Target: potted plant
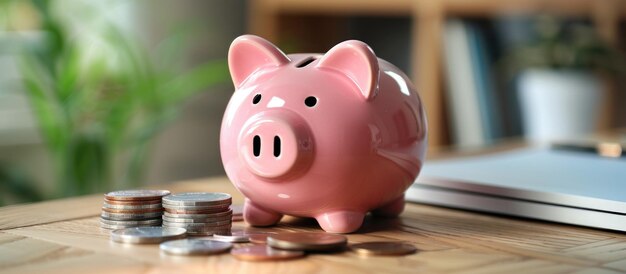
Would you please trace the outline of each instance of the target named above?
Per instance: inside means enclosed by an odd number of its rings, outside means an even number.
[[[97,36],[97,43],[82,41],[83,35],[93,34],[94,28],[89,28],[90,32],[75,34],[53,7],[54,3],[46,1],[32,1],[33,6],[40,20],[40,30],[45,38],[41,43],[24,45],[19,68],[23,89],[30,104],[44,143],[54,167],[56,196],[66,196],[97,192],[103,192],[116,188],[136,188],[140,186],[153,139],[176,115],[183,102],[191,96],[228,80],[227,66],[224,60],[210,61],[189,69],[183,69],[184,36],[172,35],[151,50],[113,24],[104,24]]]
[[[606,44],[590,27],[583,24],[566,24],[552,17],[540,17],[536,22],[536,38],[514,49],[504,60],[510,73],[517,76],[517,89],[521,112],[522,123],[525,137],[534,142],[548,142],[557,140],[570,139],[586,135],[597,129],[603,106],[606,102],[607,93],[602,76],[608,73],[619,72],[624,60],[617,52]]]

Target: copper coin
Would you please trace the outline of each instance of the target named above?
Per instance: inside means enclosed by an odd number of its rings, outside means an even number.
[[[105,198],[109,200],[153,200],[160,199],[161,197],[169,195],[171,191],[165,190],[123,190],[121,191],[115,191],[105,194]]]
[[[243,216],[237,216],[233,215],[232,217],[232,221],[235,222],[239,222],[244,220]]]
[[[131,214],[150,213],[158,213],[163,212],[163,208],[158,208],[138,209],[117,209],[102,207],[102,211],[110,213],[116,213]]]
[[[267,243],[267,239],[270,234],[266,234],[264,233],[262,234],[251,234],[248,236],[249,240],[251,243],[260,244],[265,244]]]
[[[275,248],[291,250],[322,251],[335,250],[344,247],[347,243],[347,239],[345,236],[336,234],[322,233],[303,232],[301,233],[283,233],[269,236],[267,240],[268,245]]]
[[[302,257],[306,254],[301,251],[297,251],[277,250],[265,245],[255,245],[251,246],[248,246],[236,248],[231,250],[231,254],[236,258],[241,260],[254,261],[272,261],[293,259]]]
[[[350,246],[353,251],[360,255],[370,256],[375,255],[400,256],[398,255],[414,254],[417,250],[413,245],[405,243],[399,242],[367,242],[365,243],[354,244]]]

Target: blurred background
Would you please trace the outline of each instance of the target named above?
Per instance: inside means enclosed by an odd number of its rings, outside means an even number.
[[[226,62],[229,43],[243,33],[257,34],[275,43],[287,53],[304,52],[324,52],[343,40],[358,39],[368,43],[378,56],[395,64],[413,78],[427,109],[429,124],[429,150],[434,151],[444,148],[473,149],[519,139],[537,143],[580,138],[604,132],[617,133],[622,139],[626,125],[626,1],[614,0],[438,0],[341,1],[271,0],[139,0],[135,1],[59,0],[1,0],[0,5],[0,205],[33,201],[198,178],[224,174],[219,154],[219,129],[223,112],[233,91]]]

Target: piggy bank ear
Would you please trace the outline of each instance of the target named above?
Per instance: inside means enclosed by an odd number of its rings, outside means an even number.
[[[351,79],[355,83],[366,100],[370,100],[374,98],[378,91],[379,69],[378,60],[374,53],[368,45],[360,41],[354,40],[350,40],[341,43],[335,46],[324,55],[317,64],[317,68],[325,68],[332,69],[344,74]]]
[[[236,88],[253,73],[260,68],[270,66],[278,66],[291,62],[286,55],[270,42],[260,37],[252,35],[242,35],[234,40],[230,46],[228,57],[228,61],[231,77]]]

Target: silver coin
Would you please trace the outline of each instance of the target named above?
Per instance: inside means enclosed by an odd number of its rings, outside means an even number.
[[[230,242],[237,243],[244,243],[249,242],[249,235],[255,233],[249,233],[239,229],[233,231],[232,232],[232,229],[230,233],[217,233],[213,235],[214,240]]]
[[[115,220],[110,220],[101,218],[99,222],[109,225],[160,225],[163,219],[159,218],[144,220],[125,220],[121,221]]]
[[[232,210],[228,210],[230,211],[223,211],[214,213],[202,214],[179,214],[167,212],[168,211],[164,212],[164,217],[173,218],[197,219],[217,218],[225,216],[231,216],[232,214]]]
[[[170,194],[170,191],[166,190],[143,190],[129,190],[115,191],[105,194],[105,199],[116,200],[147,200],[158,199],[162,197]]]
[[[218,232],[230,232],[231,227],[229,226],[221,226],[219,227],[181,227],[186,229],[188,233],[199,232],[209,232],[213,233]],[[162,226],[165,227],[170,227],[168,226]],[[174,228],[176,227],[171,227]]]
[[[161,204],[160,203],[156,204],[149,204],[129,205],[122,205],[110,204],[105,202],[103,205],[104,208],[114,209],[127,210],[131,210],[152,209],[161,209],[163,208]]]
[[[196,206],[184,205],[180,205],[162,204],[163,207],[169,209],[177,211],[215,211],[216,213],[230,211],[228,204],[220,205],[204,205]]]
[[[198,223],[181,223],[175,222],[163,221],[163,225],[165,226],[176,227],[186,227],[190,228],[197,227],[218,227],[222,226],[231,225],[232,221],[231,220],[227,220],[227,221],[216,222]]]
[[[231,227],[229,226],[221,226],[219,227],[181,227],[179,228],[184,228],[186,229],[188,233],[197,232],[209,232],[214,233],[218,231],[229,232]],[[163,225],[163,227],[170,227],[172,226]],[[176,227],[171,227],[174,228],[178,228]]]
[[[137,213],[139,214],[121,213],[112,213],[103,211],[102,213],[101,211],[101,217],[105,219],[112,220],[116,220],[120,221],[125,220],[142,220],[151,219],[162,216],[162,212]]]
[[[175,218],[164,216],[163,215],[163,220],[168,222],[177,223],[212,223],[217,222],[232,221],[232,217],[227,215],[227,216],[220,217],[214,218]]]
[[[225,252],[232,248],[232,244],[231,243],[215,241],[208,239],[196,238],[198,239],[184,239],[164,242],[160,244],[160,249],[166,253],[170,254],[179,255],[213,254],[217,254]]]
[[[139,227],[143,227],[156,226],[160,225],[160,223],[148,224],[138,224],[118,225],[112,225],[100,222],[100,227],[102,228],[111,230],[128,228]]]
[[[231,194],[223,193],[199,192],[189,192],[185,193],[180,193],[167,196],[162,199],[164,204],[180,206],[207,206],[216,205],[231,204],[232,200]]]
[[[225,229],[221,230],[214,230],[196,231],[189,231],[188,230],[187,235],[192,236],[211,236],[215,234],[226,234],[230,233],[230,229]]]
[[[123,243],[144,244],[151,244],[158,243],[169,240],[181,238],[185,236],[186,232],[185,228],[180,228],[162,227],[153,226],[149,227],[141,227],[129,228],[113,230],[111,233],[111,240],[117,242]]]

